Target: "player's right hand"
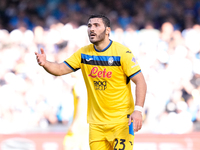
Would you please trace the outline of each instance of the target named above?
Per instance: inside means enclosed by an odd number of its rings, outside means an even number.
[[[138,111],[135,111],[130,115],[129,120],[129,124],[127,125],[130,125],[133,120],[133,128],[134,132],[135,132],[139,131],[142,127],[142,113]]]
[[[43,48],[40,48],[41,54],[40,54],[36,52],[35,53],[37,61],[40,66],[44,66],[46,62],[46,55]]]

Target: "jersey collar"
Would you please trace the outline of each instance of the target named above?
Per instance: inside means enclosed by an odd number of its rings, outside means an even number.
[[[110,42],[107,47],[102,50],[99,50],[95,48],[95,45],[94,48],[97,52],[103,52],[108,49],[111,45],[112,44],[112,40],[110,40]]]

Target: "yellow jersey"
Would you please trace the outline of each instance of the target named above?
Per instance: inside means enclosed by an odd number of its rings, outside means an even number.
[[[134,108],[134,103],[132,94],[131,89],[130,78],[134,76],[141,71],[140,67],[135,59],[134,55],[132,53],[128,48],[117,42],[110,40],[110,44],[106,48],[101,51],[97,50],[93,44],[91,44],[81,48],[77,51],[69,58],[64,61],[70,68],[74,71],[81,69],[85,82],[87,90],[88,99],[87,118],[87,123],[101,124],[105,124],[125,122],[127,121],[127,116],[133,112]]]

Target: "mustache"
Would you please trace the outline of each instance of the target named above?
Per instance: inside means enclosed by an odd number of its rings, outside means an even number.
[[[90,32],[89,35],[97,35],[93,32]]]

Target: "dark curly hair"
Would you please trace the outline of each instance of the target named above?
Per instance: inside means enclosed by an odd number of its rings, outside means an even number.
[[[101,18],[102,19],[105,26],[106,27],[110,27],[110,21],[105,15],[101,14],[95,14],[91,15],[88,19],[88,21],[92,18]]]

